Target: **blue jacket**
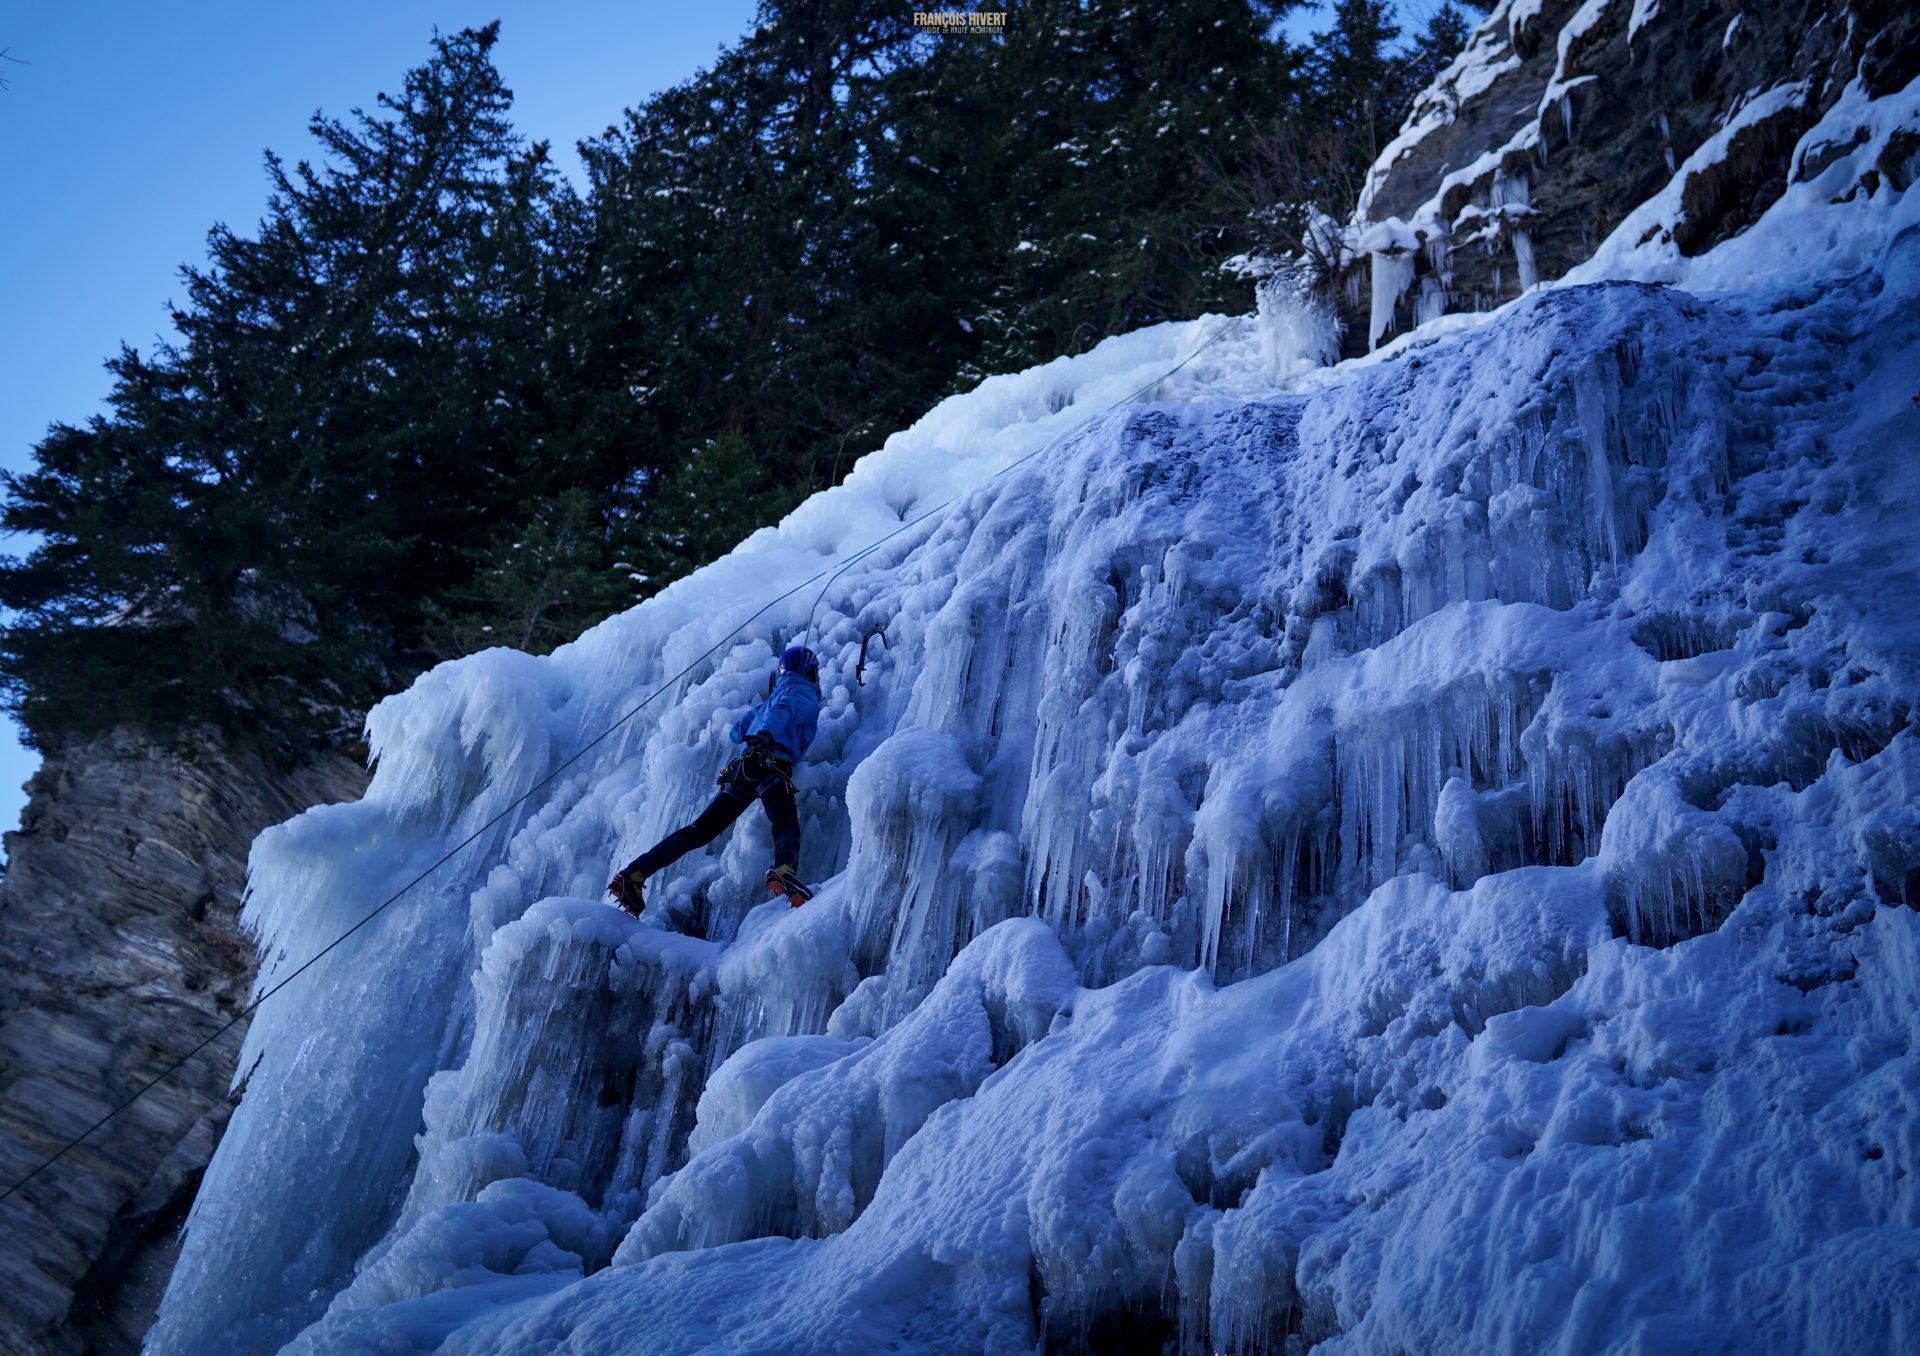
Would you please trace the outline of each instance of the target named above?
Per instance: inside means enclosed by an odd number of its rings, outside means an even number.
[[[769,696],[749,710],[732,726],[731,737],[735,743],[744,743],[754,735],[765,734],[773,740],[776,752],[793,762],[798,762],[815,737],[821,698],[818,688],[804,674],[792,673],[779,676]]]

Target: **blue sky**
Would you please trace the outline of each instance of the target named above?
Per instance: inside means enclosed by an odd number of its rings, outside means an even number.
[[[305,125],[316,108],[337,114],[371,102],[428,54],[431,33],[503,20],[496,60],[516,97],[516,122],[523,134],[553,142],[558,163],[575,172],[574,143],[607,127],[623,110],[705,66],[752,22],[753,0],[705,0],[692,4],[559,0],[544,4],[500,0],[357,0],[321,5],[255,0],[198,0],[192,5],[85,3],[0,6],[0,46],[28,63],[0,68],[10,85],[0,97],[0,466],[24,469],[49,422],[80,422],[100,409],[109,384],[101,365],[122,340],[145,349],[166,326],[166,302],[182,295],[177,268],[204,258],[204,235],[215,220],[250,229],[265,202],[261,154],[269,146],[294,158],[312,153]],[[38,762],[0,721],[0,826],[15,827],[24,797],[17,789]]]
[[[178,268],[204,258],[204,235],[216,220],[250,229],[265,199],[261,154],[269,146],[294,159],[312,152],[305,125],[316,108],[338,115],[397,85],[404,70],[424,59],[432,32],[503,20],[497,62],[516,96],[515,121],[524,135],[551,141],[562,169],[578,174],[574,143],[607,127],[622,111],[706,65],[753,19],[753,0],[704,0],[691,4],[602,0],[468,0],[345,0],[327,5],[225,0],[171,6],[121,2],[34,5],[0,8],[0,46],[28,64],[0,66],[0,174],[7,190],[0,211],[0,467],[23,469],[51,421],[81,422],[100,409],[109,383],[101,365],[122,341],[146,349],[166,326],[166,303],[180,294]],[[17,825],[21,784],[37,762],[0,720],[0,828]],[[1285,28],[1297,42],[1326,22],[1323,7],[1294,15]],[[1405,0],[1408,25],[1423,21],[1440,0]]]

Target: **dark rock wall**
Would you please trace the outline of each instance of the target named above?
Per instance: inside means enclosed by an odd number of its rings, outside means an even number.
[[[1804,81],[1805,95],[1736,135],[1727,155],[1686,178],[1683,215],[1671,235],[1682,254],[1697,254],[1751,224],[1786,188],[1795,144],[1857,77],[1875,97],[1900,89],[1920,71],[1920,6],[1899,0],[1664,0],[1633,30],[1634,0],[1526,0],[1497,7],[1476,39],[1478,72],[1499,71],[1490,82],[1442,78],[1418,103],[1410,128],[1426,122],[1430,131],[1392,143],[1373,170],[1358,225],[1396,221],[1407,226],[1391,255],[1411,256],[1413,274],[1380,341],[1436,314],[1490,309],[1520,294],[1524,277],[1553,280],[1585,260],[1629,213],[1665,187],[1694,153],[1764,91]],[[1367,352],[1373,327],[1371,273],[1383,260],[1364,248],[1345,261],[1334,295],[1344,326],[1343,353]]]
[[[20,831],[5,835],[9,864],[0,894],[0,1189],[12,1183],[228,1020],[247,1000],[256,957],[236,924],[247,853],[256,833],[312,805],[355,798],[365,789],[366,772],[341,754],[320,754],[288,773],[250,753],[212,744],[189,761],[120,733],[73,745],[50,756],[32,781]],[[172,1268],[178,1229],[231,1109],[228,1098],[243,1022],[0,1206],[0,1352],[21,1356],[136,1352]]]

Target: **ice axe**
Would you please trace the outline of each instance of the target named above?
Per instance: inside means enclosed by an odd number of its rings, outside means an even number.
[[[882,640],[884,648],[890,651],[891,643],[885,632],[884,625],[877,625],[863,635],[861,643],[859,660],[856,667],[856,684],[864,687],[864,673],[868,660],[868,648],[872,639],[877,637]]]

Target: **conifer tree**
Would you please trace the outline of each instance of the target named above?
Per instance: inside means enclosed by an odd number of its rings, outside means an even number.
[[[1256,130],[1287,110],[1336,126],[1345,148],[1364,114],[1339,102],[1395,57],[1380,4],[1345,0],[1352,34],[1313,69],[1272,32],[1291,0],[1032,0],[1004,37],[934,37],[880,0],[763,0],[756,28],[704,72],[651,99],[582,150],[589,184],[578,197],[509,128],[490,27],[436,39],[432,59],[370,115],[315,120],[319,165],[268,160],[273,196],[254,235],[216,229],[175,320],[178,340],[115,358],[111,413],[85,426],[52,429],[33,472],[8,478],[0,523],[43,535],[30,556],[0,567],[0,603],[17,610],[0,646],[0,677],[38,738],[114,721],[256,725],[284,744],[346,719],[434,659],[501,642],[544,650],[728,548],[945,396],[988,373],[1083,349],[1119,330],[1249,300],[1218,264],[1258,239],[1239,185],[1257,158]]]
[[[317,117],[311,127],[326,157],[321,165],[267,158],[272,194],[256,234],[214,229],[206,268],[185,270],[187,300],[172,315],[179,338],[146,355],[126,348],[112,362],[111,412],[82,427],[57,426],[40,446],[35,470],[5,477],[4,526],[41,535],[29,557],[0,566],[0,603],[15,611],[0,648],[9,697],[35,739],[113,719],[168,726],[209,719],[295,741],[383,693],[421,660],[418,599],[464,578],[490,519],[518,504],[542,470],[533,464],[542,402],[529,394],[545,327],[544,151],[523,149],[507,124],[508,96],[489,57],[498,26],[435,38],[433,60],[409,74],[400,93],[347,120]]]
[[[586,627],[631,604],[647,578],[630,563],[610,560],[608,510],[604,497],[578,486],[567,488],[533,506],[523,523],[506,525],[488,545],[474,552],[474,568],[465,584],[423,600],[428,649],[450,658],[498,645],[541,654],[577,637]]]
[[[1402,77],[1393,46],[1401,31],[1393,20],[1390,0],[1336,0],[1331,28],[1315,35],[1313,112],[1319,122],[1334,131],[1352,162],[1362,168],[1371,164],[1399,124],[1393,115],[1402,95]]]
[[[997,230],[1004,261],[988,280],[990,304],[981,370],[998,370],[1085,348],[1110,333],[1246,299],[1212,267],[1244,245],[1244,225],[1210,166],[1236,173],[1258,124],[1289,95],[1293,79],[1284,48],[1266,35],[1289,4],[1227,0],[1179,0],[1148,8],[1119,0],[1042,0],[1015,13],[1006,42],[958,47],[949,59],[992,141],[983,152],[1004,177],[984,218]]]
[[[1466,45],[1473,28],[1467,16],[1449,0],[1430,16],[1427,24],[1401,58],[1397,81],[1397,98],[1386,112],[1395,130],[1403,123],[1415,99]]]
[[[1368,170],[1408,116],[1415,98],[1463,47],[1471,31],[1466,17],[1450,0],[1431,16],[1425,30],[1405,44],[1386,0],[1338,0],[1330,29],[1317,35],[1303,55],[1303,79],[1294,96],[1268,117],[1242,164],[1215,168],[1222,187],[1249,221],[1260,255],[1276,258],[1321,250],[1308,224],[1317,217],[1343,221],[1355,210]]]

